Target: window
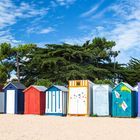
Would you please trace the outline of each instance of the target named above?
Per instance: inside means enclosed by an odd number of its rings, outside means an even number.
[[[79,86],[80,86],[80,82],[76,82],[76,85]]]

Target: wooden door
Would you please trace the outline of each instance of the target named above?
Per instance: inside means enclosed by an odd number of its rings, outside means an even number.
[[[29,95],[28,101],[29,107],[29,114],[40,114],[40,106],[39,101],[40,97],[39,99],[39,94],[34,92],[31,92]]]
[[[69,114],[78,114],[83,115],[87,114],[87,87],[78,87],[74,88],[70,88],[69,91]]]
[[[87,91],[87,87],[79,87],[81,88],[77,88],[77,114],[79,114],[83,115],[87,114],[87,93],[88,95]]]
[[[77,92],[76,88],[69,88],[69,103],[68,104],[69,108],[68,113],[71,114],[78,114],[78,103],[77,96]]]
[[[15,112],[15,90],[7,90],[6,104],[6,113],[10,114],[14,114]]]

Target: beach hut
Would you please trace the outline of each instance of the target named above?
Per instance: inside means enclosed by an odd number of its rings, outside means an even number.
[[[0,113],[4,113],[4,92],[0,92]]]
[[[4,100],[5,103],[4,108],[4,112],[10,114],[22,114],[24,111],[24,98],[23,93],[22,95],[24,88],[25,90],[25,86],[23,84],[19,83],[13,83],[11,82],[9,83],[3,88],[4,92],[4,98],[5,102]]]
[[[68,95],[69,93],[68,102],[68,115],[85,116],[89,116],[92,112],[93,108],[92,110],[92,101],[93,87],[93,83],[91,81],[87,80],[70,80],[69,83],[69,91]]]
[[[43,86],[39,86],[31,85],[31,86],[25,89],[24,92],[24,99],[25,97],[24,106],[24,114],[32,114],[41,115],[45,113],[45,93],[47,89],[47,88]]]
[[[119,84],[113,89],[112,94],[112,116],[115,117],[136,117],[137,115],[137,110],[136,103],[137,101],[136,92],[132,86],[131,87],[128,83],[122,82]]]
[[[107,116],[111,115],[111,99],[112,89],[110,85],[100,84],[95,84],[93,87],[93,115],[102,116]]]
[[[45,113],[46,115],[50,115],[65,116],[67,113],[67,105],[68,89],[66,87],[57,85],[52,85],[54,86],[49,87],[46,92],[46,106]]]

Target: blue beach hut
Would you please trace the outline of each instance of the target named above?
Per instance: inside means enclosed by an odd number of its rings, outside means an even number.
[[[127,83],[123,82],[122,82],[119,84],[113,89],[112,94],[112,116],[115,117],[136,117],[137,115],[137,107],[136,102],[137,104],[137,98],[136,94],[137,94],[134,88]]]
[[[11,114],[20,114],[24,113],[24,96],[23,91],[25,88],[25,86],[23,84],[19,83],[13,83],[11,82],[9,83],[3,88],[4,92],[4,98],[5,102],[4,109],[4,113]]]
[[[67,107],[68,89],[66,87],[57,85],[52,85],[54,86],[49,87],[46,92],[46,106],[45,113],[46,115],[50,115],[65,116],[67,113]]]

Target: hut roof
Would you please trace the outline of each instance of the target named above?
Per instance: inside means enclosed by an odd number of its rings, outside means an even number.
[[[32,87],[36,89],[41,92],[44,92],[48,89],[44,86],[30,85],[32,86],[30,86],[24,90],[24,92],[31,88]]]
[[[134,91],[134,88],[130,85],[128,83],[122,82],[123,84],[133,91]]]
[[[127,87],[132,91],[136,91],[135,90],[132,86],[125,82],[122,82],[118,84],[114,89],[120,85],[121,84],[125,85]]]
[[[132,88],[136,89],[134,90],[138,92],[138,85],[137,85]]]
[[[3,89],[4,89],[11,84],[18,89],[25,89],[26,88],[23,84],[19,83],[15,83],[11,82],[7,84]]]
[[[67,88],[64,86],[54,85],[50,87],[50,88],[54,86],[55,87],[62,91],[67,92],[68,92],[68,88]]]
[[[33,85],[33,87],[40,91],[44,92],[48,89],[44,86],[39,86]]]

